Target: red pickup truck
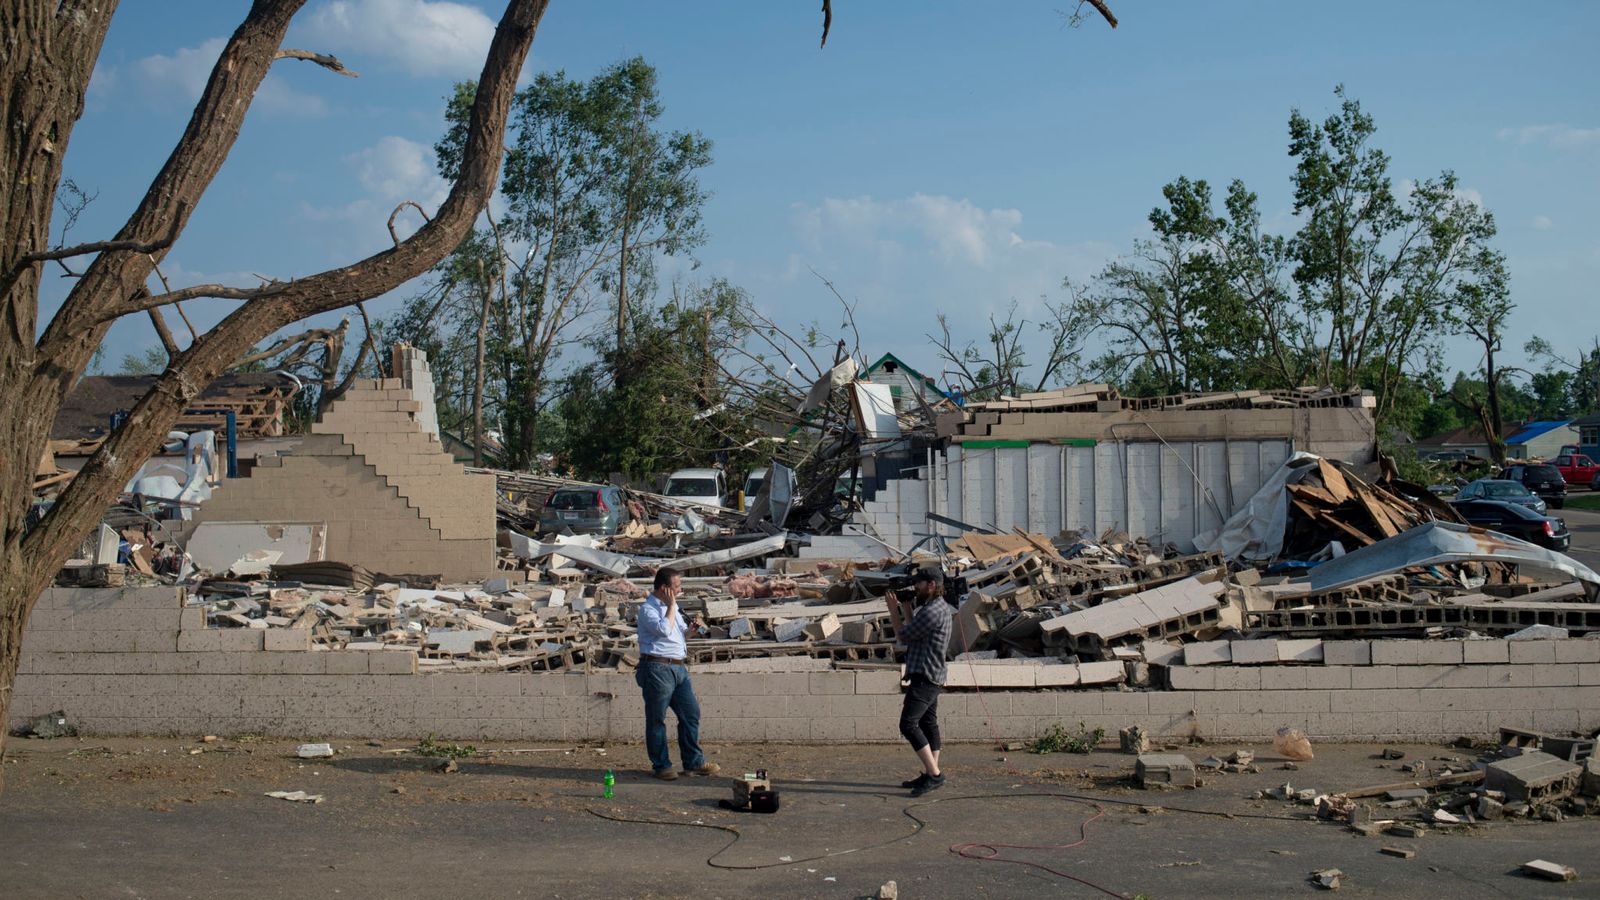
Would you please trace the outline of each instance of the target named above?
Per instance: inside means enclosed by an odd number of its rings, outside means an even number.
[[[1567,484],[1573,486],[1586,486],[1591,490],[1600,490],[1600,465],[1587,456],[1578,454],[1564,454],[1556,457],[1552,462],[1560,472]]]

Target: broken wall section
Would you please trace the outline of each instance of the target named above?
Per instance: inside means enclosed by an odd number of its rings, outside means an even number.
[[[402,378],[359,380],[314,423],[311,435],[287,455],[261,458],[249,477],[227,481],[197,513],[190,535],[200,528],[238,523],[323,523],[326,536],[325,558],[392,574],[437,574],[453,582],[491,577],[495,571],[495,480],[492,475],[467,473],[443,447],[438,436],[431,375],[421,352],[401,344],[395,348],[395,365]]]

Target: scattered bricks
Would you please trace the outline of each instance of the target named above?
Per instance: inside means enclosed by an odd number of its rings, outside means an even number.
[[[726,599],[709,599],[705,601],[705,617],[709,620],[723,620],[737,617],[739,612],[739,601],[733,597]]]
[[[1373,822],[1363,822],[1361,823],[1352,823],[1349,827],[1351,831],[1366,837],[1372,837],[1384,833],[1384,826]]]
[[[1278,641],[1271,639],[1263,640],[1230,641],[1230,662],[1235,665],[1244,665],[1278,663]]]
[[[1309,878],[1311,883],[1326,890],[1335,891],[1339,890],[1341,886],[1341,879],[1346,876],[1339,869],[1332,868],[1311,872]]]
[[[876,623],[871,621],[857,621],[844,623],[841,629],[842,637],[846,642],[856,644],[866,644],[875,643],[878,637]]]
[[[804,626],[804,632],[812,641],[823,641],[832,637],[841,629],[841,624],[836,614],[830,613],[822,618],[811,622]]]
[[[807,620],[797,620],[782,621],[774,620],[772,624],[774,639],[779,642],[787,642],[797,640],[806,634],[806,629],[809,624]]]
[[[1386,833],[1396,836],[1416,839],[1424,837],[1428,834],[1428,829],[1420,825],[1392,824],[1387,828]]]
[[[1140,755],[1136,761],[1135,774],[1140,786],[1147,788],[1154,786],[1181,787],[1193,787],[1195,783],[1195,765],[1189,758],[1181,754],[1158,753]]]
[[[1502,640],[1468,640],[1462,642],[1463,656],[1463,662],[1470,664],[1507,664],[1509,660],[1509,642]]]
[[[1463,663],[1462,641],[1392,640],[1376,640],[1371,642],[1372,665],[1455,665]]]
[[[1151,746],[1149,736],[1141,726],[1132,726],[1119,730],[1119,744],[1122,752],[1141,755],[1149,753]]]
[[[275,652],[311,651],[311,629],[305,628],[273,628],[265,630],[264,637],[263,650]]]
[[[1553,881],[1566,882],[1575,880],[1578,876],[1576,870],[1571,867],[1539,859],[1535,859],[1522,865],[1521,870],[1528,875]]]
[[[1521,755],[1489,764],[1486,769],[1484,785],[1487,790],[1503,791],[1507,798],[1527,801],[1554,800],[1568,795],[1577,787],[1581,770],[1579,766],[1541,751],[1526,751]]]
[[[1279,662],[1315,663],[1324,661],[1323,642],[1319,639],[1291,639],[1276,641]]]
[[[1390,846],[1385,846],[1380,848],[1380,853],[1390,856],[1402,859],[1412,859],[1417,855],[1415,851],[1410,849]]]
[[[198,631],[177,631],[177,651],[182,652],[219,652],[259,651],[264,649],[264,636],[268,630],[254,629],[207,629]]]
[[[1499,820],[1503,817],[1504,804],[1500,801],[1487,796],[1480,796],[1477,802],[1476,812],[1478,817],[1487,821]]]
[[[748,618],[740,618],[732,621],[728,626],[728,638],[737,639],[752,634],[753,628],[752,621]]]
[[[1329,666],[1366,666],[1372,664],[1370,642],[1358,640],[1352,641],[1322,641],[1323,663]]]
[[[1232,661],[1229,641],[1204,641],[1185,645],[1184,649],[1183,665],[1188,666],[1199,666],[1203,665],[1227,663]]]

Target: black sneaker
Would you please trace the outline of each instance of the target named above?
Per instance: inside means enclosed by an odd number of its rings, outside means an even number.
[[[938,788],[944,784],[946,779],[944,775],[940,774],[935,776],[925,776],[926,780],[921,784],[911,789],[911,797],[918,797]]]
[[[904,781],[901,784],[902,788],[909,789],[913,789],[918,787],[925,783],[931,777],[924,773],[913,779]]]

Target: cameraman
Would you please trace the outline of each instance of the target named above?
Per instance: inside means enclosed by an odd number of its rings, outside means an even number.
[[[942,786],[945,778],[939,766],[940,736],[937,718],[938,699],[946,679],[946,654],[952,627],[951,609],[944,599],[944,579],[941,571],[933,567],[921,567],[912,576],[912,602],[916,608],[899,632],[898,639],[906,645],[906,673],[910,683],[905,691],[900,730],[912,747],[923,767],[923,773],[916,778],[902,783],[916,797]]]

